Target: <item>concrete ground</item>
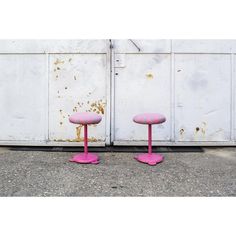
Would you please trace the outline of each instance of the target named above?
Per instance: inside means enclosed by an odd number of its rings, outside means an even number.
[[[12,151],[5,148],[0,148],[0,196],[236,196],[236,148],[205,148],[204,152],[186,153],[165,153],[165,161],[155,166],[149,166],[138,162],[133,159],[134,153],[99,153],[101,160],[100,165],[81,165],[69,162],[68,160],[72,153],[66,152],[15,151]]]

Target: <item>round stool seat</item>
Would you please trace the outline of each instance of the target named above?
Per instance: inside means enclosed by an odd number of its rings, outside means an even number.
[[[144,114],[139,114],[134,117],[133,120],[135,122],[141,124],[159,124],[165,122],[166,120],[165,116],[161,114],[155,113],[142,113]]]
[[[69,117],[69,121],[72,123],[85,125],[90,124],[98,124],[102,119],[103,118],[99,115],[95,113],[89,112],[79,112],[74,114]]]

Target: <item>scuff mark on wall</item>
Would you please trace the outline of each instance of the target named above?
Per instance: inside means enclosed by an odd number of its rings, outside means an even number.
[[[152,80],[154,77],[152,73],[148,73],[147,72],[146,77],[148,80]]]
[[[63,64],[65,62],[57,58],[55,62],[54,61],[54,65]]]

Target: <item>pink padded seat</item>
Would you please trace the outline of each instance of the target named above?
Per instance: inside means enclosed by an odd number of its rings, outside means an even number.
[[[157,113],[142,113],[144,114],[139,114],[134,117],[133,120],[134,122],[142,124],[159,124],[165,122],[166,120],[165,116],[162,115]]]
[[[95,113],[89,112],[83,112],[81,113],[79,112],[74,114],[69,117],[69,121],[72,123],[85,125],[88,124],[98,124],[102,119],[103,118],[99,115]]]

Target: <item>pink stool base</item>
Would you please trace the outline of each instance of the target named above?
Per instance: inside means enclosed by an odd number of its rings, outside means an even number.
[[[88,163],[95,164],[99,164],[99,157],[97,155],[90,153],[81,153],[79,154],[75,154],[70,160],[70,162],[75,162],[83,164],[90,164]]]
[[[150,165],[155,165],[163,161],[164,159],[164,157],[162,155],[158,154],[153,154],[155,153],[150,154],[146,153],[147,154],[141,154],[135,157],[135,159],[139,161],[139,162],[146,163]]]

